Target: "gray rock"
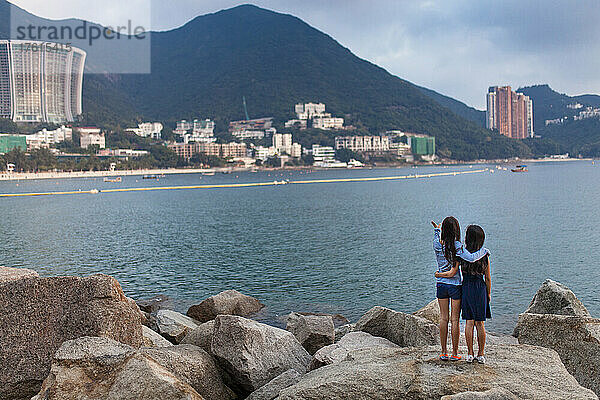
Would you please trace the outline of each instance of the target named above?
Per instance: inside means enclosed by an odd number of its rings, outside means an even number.
[[[600,319],[562,315],[524,313],[519,316],[517,327],[519,343],[541,346],[555,350],[559,355],[566,368],[577,380],[583,386],[593,390],[596,394],[600,395]]]
[[[438,399],[443,396],[457,394],[469,391],[481,392],[501,388],[519,398],[528,399],[598,399],[593,392],[582,387],[566,370],[555,351],[539,347],[520,345],[487,346],[486,355],[488,361],[485,365],[445,362],[439,360],[439,346],[396,348],[374,348],[352,351],[346,360],[314,370],[303,376],[298,383],[282,391],[277,400],[365,399],[374,400],[401,399]],[[466,348],[460,348],[461,352],[466,352]]]
[[[384,307],[376,306],[363,315],[360,320],[356,323],[355,330],[370,333],[371,335],[385,338],[402,347],[431,345],[439,343],[439,327],[424,318],[392,310]]]
[[[162,336],[153,330],[146,326],[142,326],[143,338],[145,347],[156,347],[156,348],[173,346],[173,344],[167,340]]]
[[[198,322],[180,313],[170,310],[160,309],[156,315],[156,322],[159,333],[174,344],[179,344],[187,334],[198,327]]]
[[[334,343],[336,343],[340,341],[343,336],[355,330],[355,324],[346,324],[336,328],[334,332],[335,334]]]
[[[180,380],[188,384],[192,387],[206,400],[230,400],[236,398],[235,394],[225,385],[219,373],[219,370],[213,358],[208,353],[196,346],[188,344],[158,349],[141,349],[140,353],[150,358],[172,373]]]
[[[316,352],[309,366],[309,370],[313,370],[321,367],[345,360],[351,351],[356,350],[379,347],[399,348],[399,346],[384,338],[373,336],[365,332],[359,331],[357,332],[351,332],[347,334],[337,343],[325,347]]]
[[[173,309],[174,305],[173,300],[169,297],[165,295],[161,294],[153,297],[149,299],[143,299],[136,302],[140,309],[145,312],[150,314],[157,313],[161,309]]]
[[[181,343],[184,344],[192,344],[201,348],[209,353],[211,352],[211,345],[215,322],[213,320],[201,324],[196,328],[188,333],[185,337]]]
[[[438,299],[434,299],[424,307],[413,313],[413,315],[429,320],[432,323],[439,326],[440,316],[440,311]]]
[[[309,353],[313,354],[321,348],[334,343],[335,336],[334,325],[332,317],[328,315],[319,316],[317,315],[304,315],[297,313],[292,313],[288,316],[286,329],[292,333]]]
[[[162,399],[185,400],[203,400],[201,396],[188,384],[180,380],[172,373],[151,358],[133,348],[106,338],[84,337],[78,339],[66,341],[56,353],[50,373],[44,381],[40,393],[31,400],[78,400],[89,399],[118,400],[158,400]]]
[[[551,314],[575,316],[586,317],[592,317],[583,304],[568,287],[552,280],[548,279],[540,286],[531,303],[525,312],[537,314]]]
[[[227,290],[204,300],[200,304],[191,306],[187,313],[188,316],[195,319],[200,322],[206,322],[215,319],[217,315],[235,315],[245,317],[251,316],[262,309],[264,305],[254,298],[243,294],[235,290]]]
[[[441,400],[519,400],[519,398],[509,391],[505,389],[501,388],[496,388],[482,392],[465,392],[453,395],[442,396]]]
[[[141,316],[137,307],[133,308],[116,279],[105,275],[96,275],[84,278],[70,277],[40,278],[33,272],[0,267],[0,373],[0,397],[14,400],[29,399],[38,392],[43,380],[48,376],[54,354],[64,341],[84,336],[105,336],[138,348],[143,342]]]
[[[282,390],[295,384],[300,380],[301,374],[294,369],[290,369],[275,378],[265,385],[250,394],[245,400],[271,400],[276,399],[279,394]]]
[[[237,316],[219,315],[215,320],[214,332],[211,345],[211,352],[216,358],[218,362],[232,377],[239,384],[239,390],[248,394],[258,389],[282,373],[290,369],[294,369],[302,373],[306,371],[311,357],[290,332]]]

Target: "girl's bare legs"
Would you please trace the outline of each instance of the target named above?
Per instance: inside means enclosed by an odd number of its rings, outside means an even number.
[[[473,339],[475,321],[473,320],[467,320],[466,322],[465,333],[465,337],[468,351],[468,355],[474,356]]]
[[[458,355],[458,351],[460,335],[460,326],[459,322],[460,312],[461,300],[451,300],[451,326],[452,346],[453,350],[452,353],[453,357]]]
[[[486,338],[486,334],[484,325],[484,321],[475,321],[475,326],[477,331],[478,353],[478,357],[480,356],[484,356],[484,351]],[[471,339],[471,344],[472,342],[472,337]]]
[[[448,332],[449,310],[449,299],[438,299],[440,310],[440,321],[439,325],[440,333],[440,339],[442,351],[442,354],[447,354],[447,340]]]

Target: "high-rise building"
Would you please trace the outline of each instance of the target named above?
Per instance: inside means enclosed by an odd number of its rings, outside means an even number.
[[[10,41],[2,40],[0,44],[0,118],[11,119],[16,122],[25,122],[38,123],[42,122],[55,123],[71,122],[82,113],[82,94],[83,74],[86,55],[84,51],[73,47],[69,50],[54,48],[51,43],[24,41]]]
[[[489,88],[487,95],[486,128],[490,129],[497,129],[499,133],[508,137],[516,139],[523,139],[534,136],[533,125],[533,105],[532,101],[529,97],[522,94],[513,92],[510,86],[499,87],[495,86]]]

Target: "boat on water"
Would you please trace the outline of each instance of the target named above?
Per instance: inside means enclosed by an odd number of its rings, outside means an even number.
[[[272,183],[275,185],[284,185],[289,184],[289,180],[285,180],[279,181],[276,180]]]
[[[106,177],[102,180],[105,182],[109,182],[118,183],[122,182],[122,177],[119,177],[113,178]]]
[[[510,170],[513,172],[528,172],[528,169],[526,165],[519,165],[514,168]]]

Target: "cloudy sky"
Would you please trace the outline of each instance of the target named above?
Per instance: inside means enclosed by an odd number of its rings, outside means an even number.
[[[600,94],[600,2],[596,0],[557,1],[553,0],[349,0],[253,0],[252,4],[297,16],[316,28],[326,32],[359,56],[380,65],[395,75],[453,97],[481,109],[485,107],[485,93],[489,85],[509,84],[516,87],[546,82],[556,90],[571,95],[590,93]],[[156,30],[165,30],[180,26],[196,16],[243,4],[250,1],[223,0],[128,0],[10,0],[15,4],[37,15],[49,18],[75,17],[113,26],[130,19]]]

